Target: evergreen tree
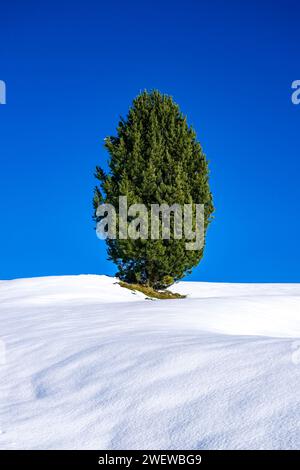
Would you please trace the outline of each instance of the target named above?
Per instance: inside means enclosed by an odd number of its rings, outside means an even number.
[[[163,95],[157,91],[150,92],[145,91],[134,100],[126,119],[121,118],[117,130],[117,135],[106,138],[105,146],[110,156],[109,166],[110,170],[107,175],[100,167],[96,167],[96,177],[100,182],[100,186],[95,187],[94,200],[95,211],[102,202],[111,203],[118,210],[119,196],[127,196],[128,204],[141,203],[150,209],[150,204],[205,204],[205,234],[214,210],[208,179],[208,164],[194,131],[187,123],[178,106],[170,96]],[[199,263],[203,256],[203,249],[192,251],[186,250],[186,238],[175,239],[173,229],[169,240],[160,239],[156,240],[149,239],[107,239],[109,259],[113,260],[117,266],[119,278],[128,282],[145,284],[157,289],[165,287],[180,279]]]

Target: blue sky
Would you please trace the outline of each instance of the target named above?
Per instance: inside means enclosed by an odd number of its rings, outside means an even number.
[[[205,258],[189,278],[195,280],[239,282],[299,282],[300,251],[298,245],[299,233],[300,107],[291,103],[291,82],[300,78],[299,52],[300,34],[299,4],[295,1],[155,1],[47,1],[16,1],[1,3],[0,52],[0,79],[7,83],[7,104],[0,107],[0,279],[37,276],[88,273],[114,274],[115,266],[106,260],[105,244],[97,239],[93,228],[91,199],[94,184],[94,166],[108,160],[103,145],[104,136],[114,133],[120,115],[125,115],[132,100],[142,90],[156,88],[174,97],[194,127],[210,163],[212,188],[216,207],[215,220],[209,229]]]

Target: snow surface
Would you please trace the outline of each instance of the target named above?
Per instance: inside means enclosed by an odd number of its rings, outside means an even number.
[[[6,361],[0,359],[0,449],[300,449],[300,284],[226,284],[183,282],[174,287],[174,291],[188,294],[188,299],[151,301],[118,286],[115,279],[103,276],[84,275],[78,276],[39,278],[0,282],[0,339],[6,350]]]

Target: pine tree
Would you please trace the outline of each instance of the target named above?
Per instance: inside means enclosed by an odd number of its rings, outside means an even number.
[[[149,92],[145,91],[134,100],[126,119],[121,118],[117,130],[117,135],[106,138],[105,146],[110,156],[109,166],[110,170],[107,175],[100,167],[96,167],[96,177],[100,182],[100,186],[96,187],[94,195],[94,209],[102,202],[111,203],[118,209],[119,196],[127,196],[129,205],[142,202],[150,210],[151,204],[205,204],[205,233],[211,220],[214,209],[208,178],[208,163],[193,129],[188,126],[186,119],[172,98],[157,91]],[[188,251],[185,247],[186,239],[175,239],[172,234],[170,240],[136,239],[106,239],[109,257],[118,267],[118,277],[127,282],[145,284],[158,289],[165,288],[188,273],[199,263],[203,256],[203,250]]]

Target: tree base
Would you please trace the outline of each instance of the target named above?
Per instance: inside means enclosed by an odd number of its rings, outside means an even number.
[[[128,289],[133,291],[137,291],[141,292],[149,298],[152,299],[160,299],[164,300],[171,299],[182,299],[186,297],[185,295],[182,295],[178,293],[174,293],[167,290],[156,290],[153,288],[145,285],[139,284],[131,284],[120,280],[119,284],[120,286]]]

